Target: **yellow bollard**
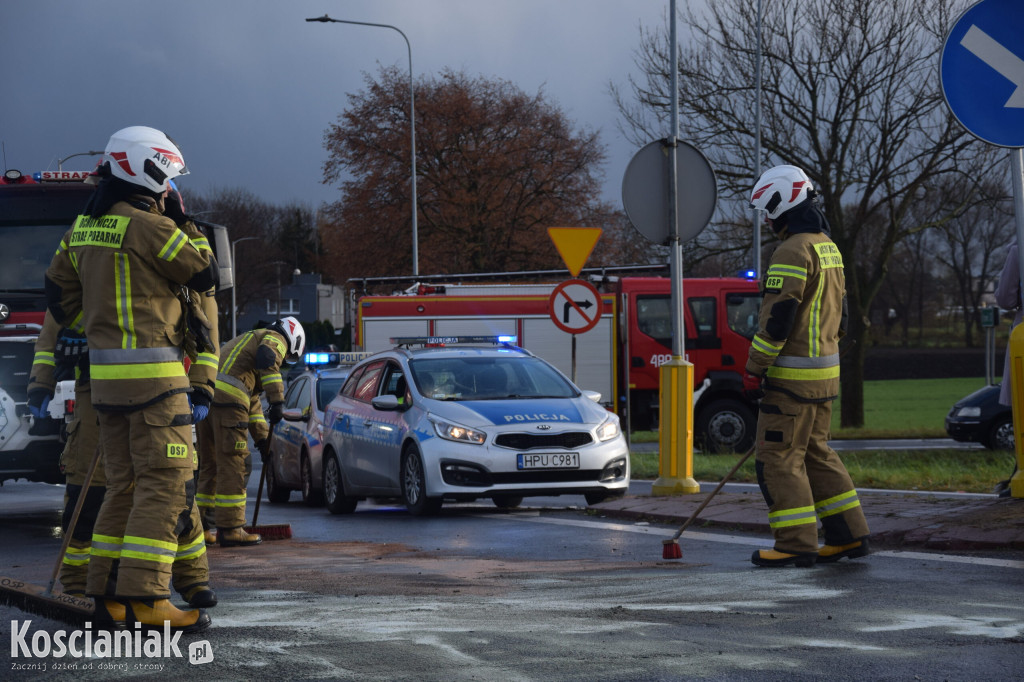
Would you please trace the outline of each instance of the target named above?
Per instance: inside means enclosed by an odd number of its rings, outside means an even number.
[[[1010,493],[1013,498],[1024,498],[1024,436],[1024,379],[1024,324],[1019,324],[1011,331],[1009,345],[1006,352],[1010,354],[1010,374],[1016,460],[1017,464],[1016,471],[1010,482]]]
[[[660,391],[659,396],[659,477],[652,485],[652,495],[692,494],[701,492],[699,485],[693,477],[693,388],[694,366],[679,356],[673,356],[671,360],[662,365],[659,370]]]

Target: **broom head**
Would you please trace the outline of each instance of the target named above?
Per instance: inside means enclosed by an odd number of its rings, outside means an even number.
[[[18,579],[0,576],[0,603],[30,613],[80,627],[94,618],[94,603],[92,599],[68,595],[61,592],[49,592],[41,586],[27,583]]]
[[[259,534],[263,540],[271,540],[292,539],[292,533],[290,524],[271,524],[265,525],[249,526],[245,527],[245,532]]]
[[[663,541],[663,559],[669,560],[670,559],[682,559],[682,553],[681,548],[677,540],[673,539]]]

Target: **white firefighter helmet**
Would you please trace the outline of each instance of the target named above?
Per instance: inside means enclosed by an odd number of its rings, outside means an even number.
[[[755,184],[750,199],[751,206],[756,209],[764,210],[768,218],[773,220],[777,218],[783,213],[804,201],[813,189],[812,183],[802,169],[791,165],[778,165],[764,172]]]
[[[284,336],[288,347],[286,360],[290,362],[297,362],[302,356],[305,345],[305,335],[304,330],[300,322],[295,317],[289,316],[278,321],[275,325],[275,329],[281,332]]]
[[[111,171],[114,176],[130,183],[141,186],[157,194],[163,193],[168,187],[169,181],[179,176],[188,174],[183,157],[179,148],[168,136],[158,130],[143,126],[131,126],[115,132],[111,137],[105,149],[105,160],[109,162]]]

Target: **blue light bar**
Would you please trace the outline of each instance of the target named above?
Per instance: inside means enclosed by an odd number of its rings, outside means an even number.
[[[753,269],[747,269],[739,273],[739,277],[749,280],[757,280],[757,271]]]
[[[306,365],[319,365],[331,363],[331,358],[329,353],[323,352],[317,353],[309,353],[305,354],[304,359]]]

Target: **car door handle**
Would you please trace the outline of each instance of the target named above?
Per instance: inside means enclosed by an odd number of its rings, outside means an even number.
[[[369,428],[372,426],[373,422],[372,420],[367,420],[365,421],[364,422],[364,427]]]

